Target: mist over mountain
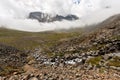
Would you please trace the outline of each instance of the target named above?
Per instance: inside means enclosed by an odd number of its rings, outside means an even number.
[[[0,0],[0,26],[3,26],[9,28],[21,30],[26,31],[43,31],[59,29],[66,29],[78,27],[83,27],[81,26],[87,25],[94,24],[102,21],[111,16],[120,12],[119,7],[120,1],[116,0]],[[44,13],[51,14],[51,16],[60,15],[62,16],[66,16],[70,14],[79,17],[79,20],[71,21],[64,20],[62,21],[57,21],[50,23],[43,23],[36,20],[28,19],[28,17],[31,12],[40,12]]]

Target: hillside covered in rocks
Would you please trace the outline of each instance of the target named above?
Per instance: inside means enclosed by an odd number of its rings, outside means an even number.
[[[0,80],[119,80],[120,78],[120,14],[113,16],[102,22],[96,25],[91,29],[87,28],[78,30],[77,31],[62,33],[63,32],[55,33],[57,32],[35,33],[31,33],[20,32],[20,34],[17,31],[17,33],[19,37],[18,39],[14,34],[15,38],[11,37],[9,38],[13,41],[14,39],[14,43],[19,39],[19,41],[18,41],[20,44],[24,43],[25,47],[27,46],[27,50],[22,48],[21,47],[16,45],[17,43],[15,45],[11,45],[12,42],[7,40],[4,41],[3,34],[1,34],[0,43],[4,43],[4,44],[0,44],[0,66],[1,64],[0,68]],[[8,37],[7,33],[4,34]],[[8,46],[6,44],[8,44],[12,46]],[[23,40],[24,38],[24,42],[20,40]],[[30,49],[28,46],[31,46]],[[23,33],[25,34],[20,35]],[[31,40],[32,42],[28,41]],[[20,37],[23,36],[24,35],[24,37]],[[47,41],[46,39],[47,36]]]

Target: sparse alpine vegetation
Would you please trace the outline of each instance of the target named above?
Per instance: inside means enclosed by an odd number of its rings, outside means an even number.
[[[104,76],[104,79],[105,80],[110,80],[111,78],[114,80],[119,80],[120,78],[120,64],[120,54],[119,56],[120,50],[120,15],[118,14],[96,25],[93,26],[95,27],[87,28],[77,29],[65,31],[59,31],[39,32],[35,32],[37,33],[19,31],[2,28],[0,30],[0,66],[0,75],[4,76],[11,75],[13,76],[5,78],[9,80],[12,77],[12,79],[14,79],[16,74],[20,79],[32,80],[36,79],[37,80],[42,79],[40,80],[46,79],[55,80],[70,79],[74,80],[79,79],[77,80],[92,79],[97,79],[98,76],[100,80],[102,80]],[[106,74],[106,72],[111,74],[115,74],[116,75],[112,75]],[[105,76],[100,75],[102,74],[106,75]],[[16,72],[17,74],[14,73]]]

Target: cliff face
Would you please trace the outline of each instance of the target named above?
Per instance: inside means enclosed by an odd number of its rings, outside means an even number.
[[[51,22],[58,21],[67,20],[71,21],[79,19],[78,17],[74,15],[70,15],[64,16],[58,15],[52,16],[46,13],[38,12],[31,12],[29,15],[30,20],[31,19],[35,19],[39,21],[40,22]]]

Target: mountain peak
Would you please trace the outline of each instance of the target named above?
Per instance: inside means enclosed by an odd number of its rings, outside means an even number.
[[[79,19],[77,16],[69,14],[70,15],[65,16],[59,15],[51,16],[50,14],[39,12],[31,12],[29,15],[30,20],[31,19],[35,19],[39,21],[40,22],[50,22],[59,21],[66,20],[71,21]]]

